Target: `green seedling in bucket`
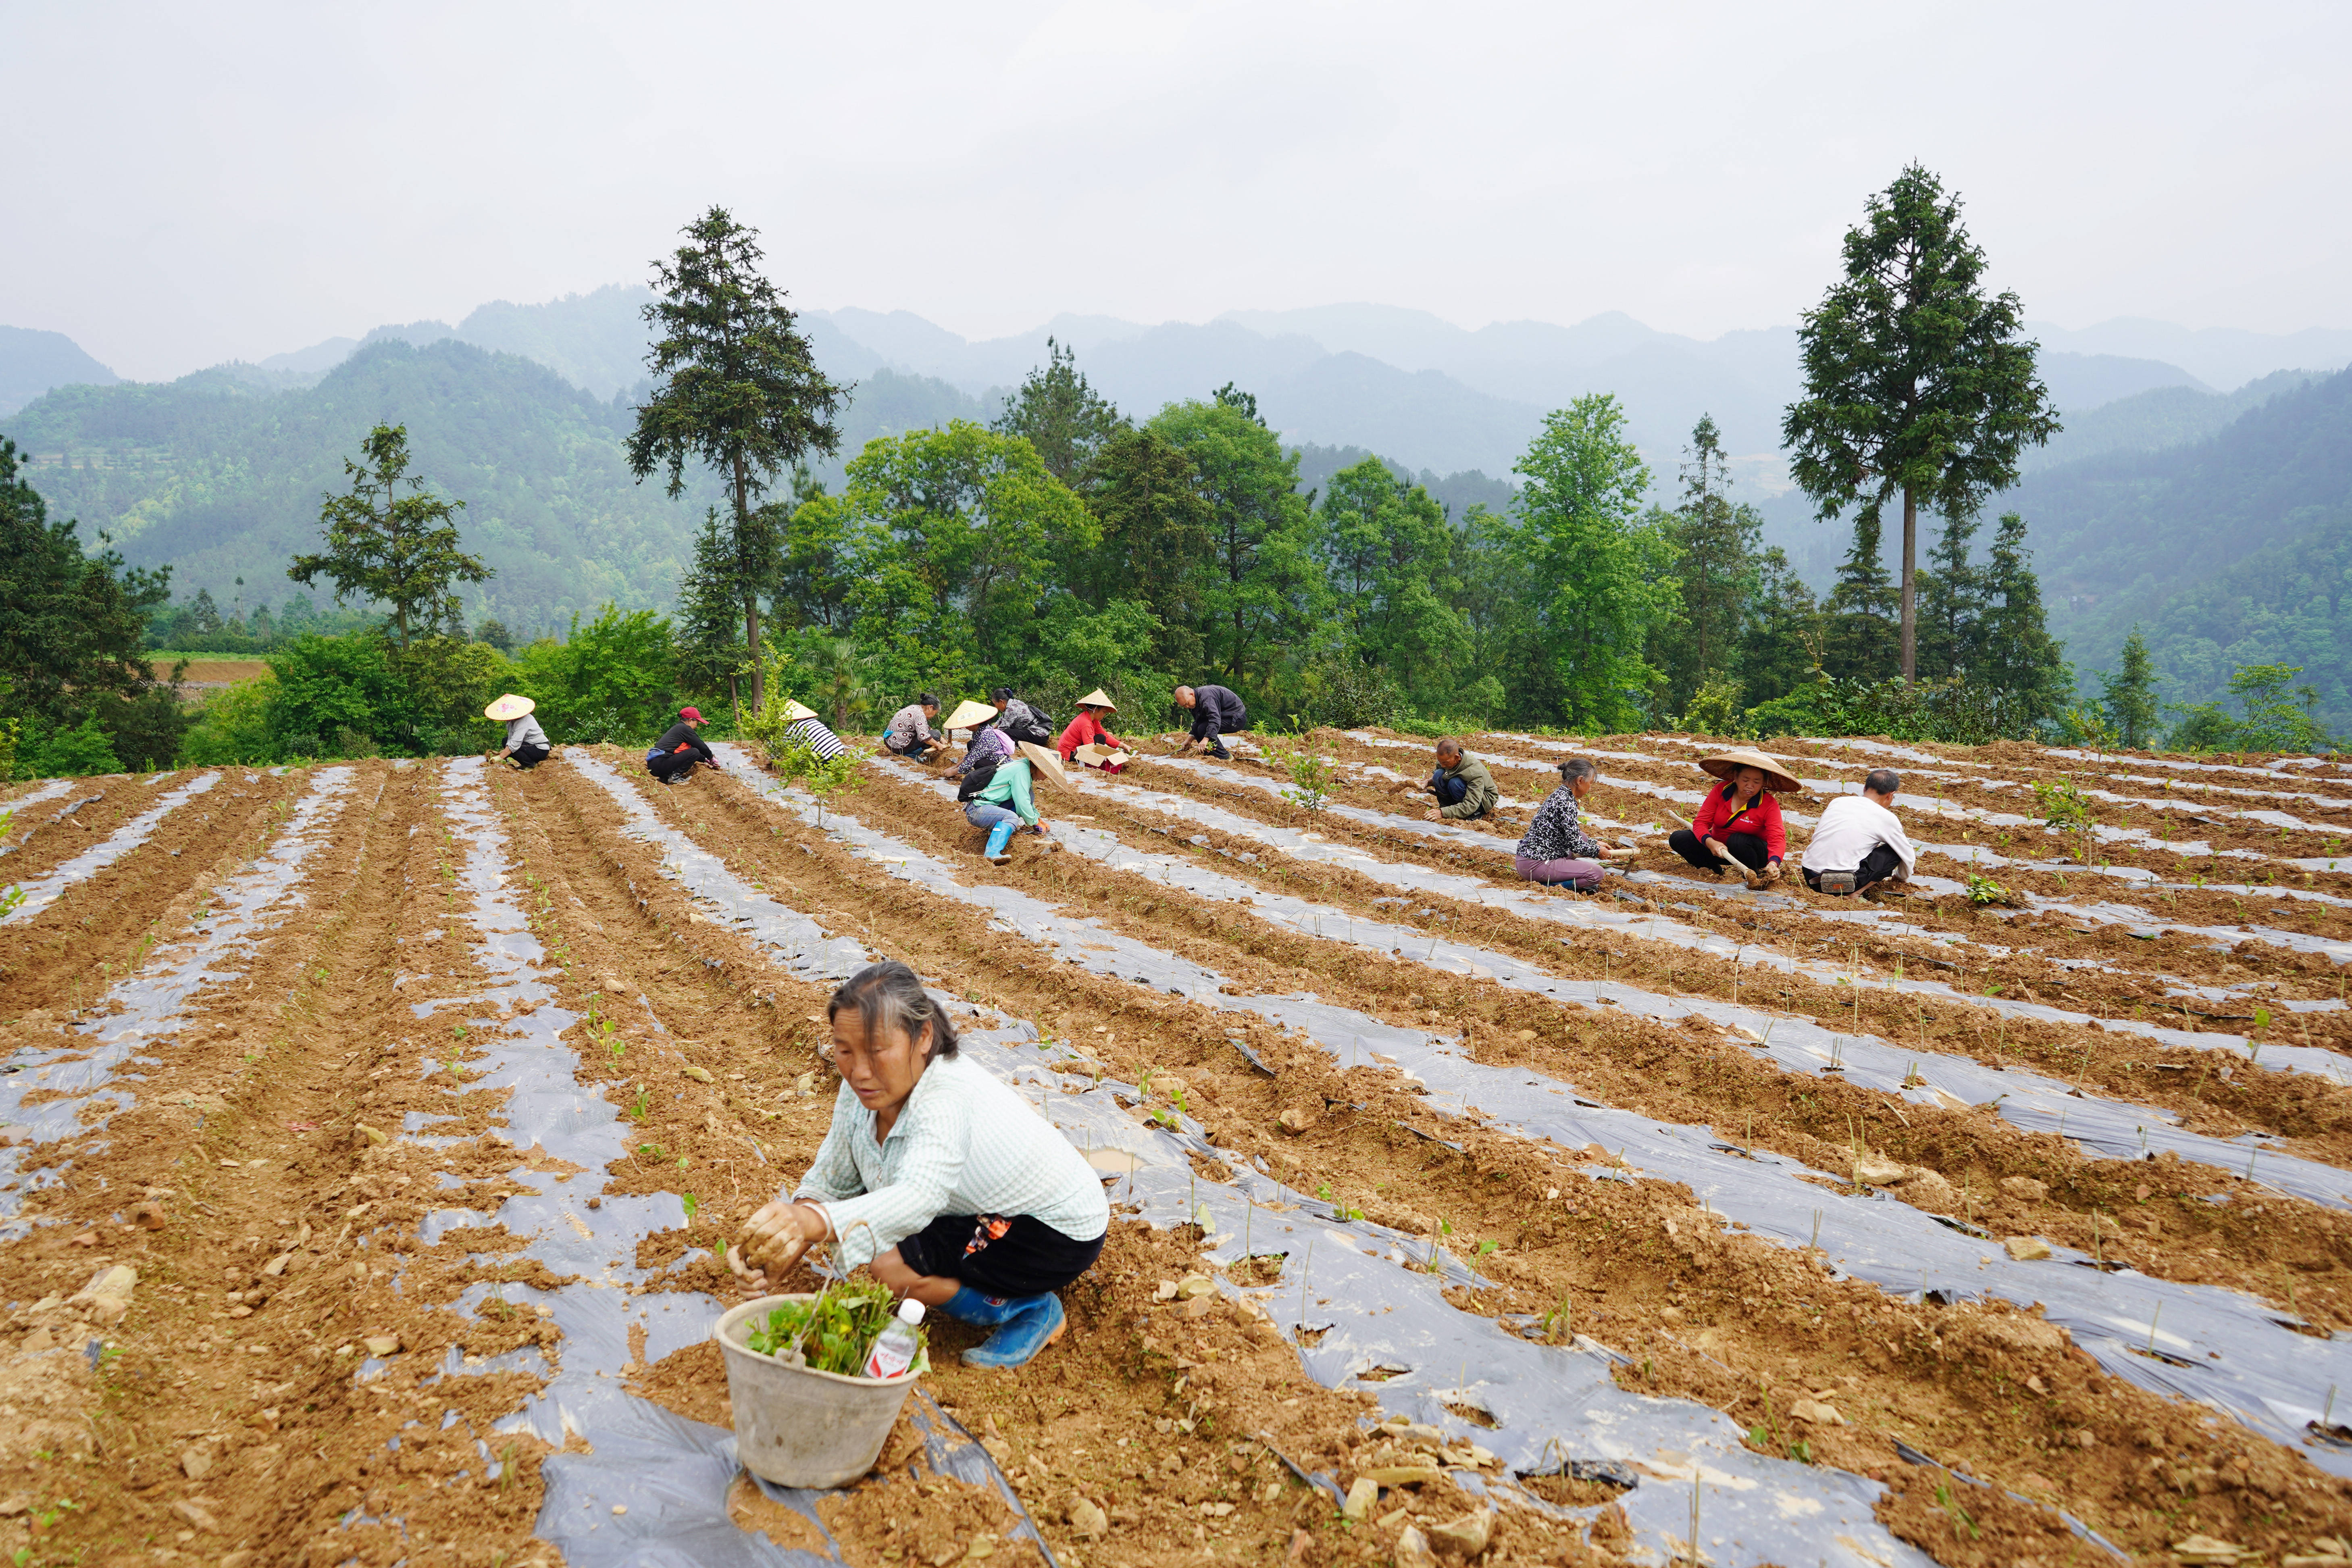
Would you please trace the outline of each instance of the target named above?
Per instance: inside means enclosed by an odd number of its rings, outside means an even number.
[[[752,1329],[746,1340],[750,1350],[796,1364],[845,1376],[862,1375],[867,1352],[875,1340],[893,1320],[894,1298],[887,1289],[877,1284],[850,1287],[833,1286],[808,1302],[785,1302],[772,1310],[765,1325]]]

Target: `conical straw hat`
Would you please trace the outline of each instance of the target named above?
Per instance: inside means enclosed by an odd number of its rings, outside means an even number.
[[[1767,788],[1785,794],[1802,793],[1802,784],[1789,773],[1785,764],[1770,755],[1754,749],[1738,749],[1704,759],[1698,764],[1706,773],[1719,779],[1729,780],[1743,767],[1755,767],[1765,773]]]
[[[960,703],[942,726],[943,731],[968,730],[982,726],[994,721],[999,715],[997,710],[991,704],[967,700]]]
[[[509,721],[530,714],[535,709],[535,701],[528,697],[509,693],[500,696],[485,709],[485,717],[497,721]]]
[[[1063,770],[1060,757],[1055,752],[1033,742],[1021,742],[1016,743],[1020,754],[1031,763],[1034,773],[1061,788],[1068,788],[1068,781]]]
[[[817,718],[816,712],[795,700],[787,700],[785,705],[785,715],[788,720],[793,722]]]
[[[1077,705],[1081,707],[1092,706],[1098,707],[1116,712],[1118,708],[1102,688],[1097,687],[1093,691],[1078,700]]]

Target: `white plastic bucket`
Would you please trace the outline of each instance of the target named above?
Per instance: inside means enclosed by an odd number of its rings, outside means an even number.
[[[866,1475],[877,1460],[920,1371],[883,1382],[791,1365],[749,1348],[747,1340],[753,1328],[780,1304],[813,1300],[809,1293],[769,1296],[736,1307],[722,1317],[714,1331],[725,1361],[740,1464],[753,1475],[780,1485],[814,1489],[840,1487]]]

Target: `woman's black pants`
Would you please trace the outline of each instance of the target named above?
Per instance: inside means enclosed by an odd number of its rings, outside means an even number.
[[[529,770],[546,759],[550,754],[550,748],[533,743],[524,743],[517,746],[511,754],[513,760],[521,769]]]
[[[1669,837],[1669,847],[1691,865],[1701,869],[1720,869],[1724,865],[1692,829],[1676,829]],[[1765,839],[1760,835],[1732,833],[1721,839],[1735,858],[1750,869],[1761,870],[1769,860],[1769,851]]]

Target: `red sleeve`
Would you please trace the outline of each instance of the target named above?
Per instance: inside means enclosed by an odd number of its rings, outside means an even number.
[[[1712,786],[1692,820],[1693,832],[1702,842],[1717,833],[1727,817],[1727,806],[1721,785]]]
[[[1769,790],[1760,792],[1759,801],[1762,810],[1768,855],[1771,860],[1785,859],[1786,843],[1785,827],[1780,806],[1775,795]]]
[[[1070,761],[1076,747],[1088,742],[1090,739],[1084,727],[1090,722],[1091,715],[1081,713],[1071,721],[1061,734],[1056,743],[1056,748],[1064,761]]]

